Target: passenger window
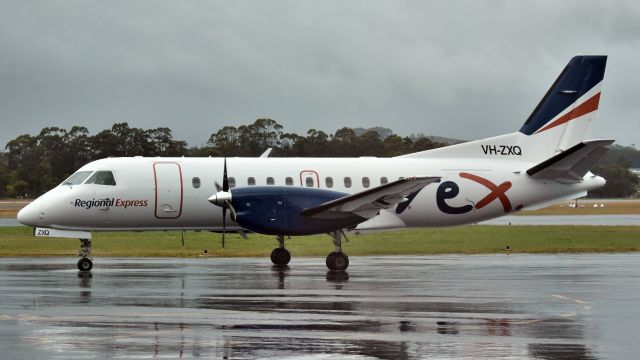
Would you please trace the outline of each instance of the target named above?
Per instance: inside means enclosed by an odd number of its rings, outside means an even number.
[[[192,184],[195,189],[200,188],[201,184],[200,178],[198,177],[193,177],[192,180]]]
[[[234,177],[229,177],[228,180],[229,188],[234,188],[236,185],[236,181]]]
[[[292,186],[293,184],[293,178],[291,177],[286,177],[285,182],[286,185],[288,186]]]
[[[350,188],[352,186],[352,182],[350,177],[344,177],[344,185],[346,188]]]
[[[383,185],[388,183],[388,178],[386,177],[381,177],[380,180],[380,184]]]
[[[248,185],[252,186],[255,185],[255,178],[253,177],[248,177],[248,180],[247,181]]]
[[[115,186],[116,184],[115,180],[111,171],[97,171],[84,183],[87,184],[91,184],[104,185]]]
[[[267,177],[266,181],[267,185],[273,185],[275,184],[274,179],[273,177]]]
[[[306,177],[305,182],[307,187],[314,187],[314,179],[311,177]]]
[[[362,179],[362,183],[363,187],[368,188],[370,185],[370,179],[367,177],[363,177]]]
[[[325,179],[326,187],[328,188],[332,188],[333,186],[333,178],[331,177],[326,177]]]
[[[67,178],[62,184],[65,185],[77,185],[82,183],[92,172],[93,171],[79,171]]]

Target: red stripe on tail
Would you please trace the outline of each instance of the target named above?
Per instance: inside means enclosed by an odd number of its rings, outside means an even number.
[[[600,91],[598,93],[581,104],[571,111],[562,116],[551,123],[536,131],[536,134],[563,124],[572,120],[579,117],[594,111],[598,109],[600,96]]]

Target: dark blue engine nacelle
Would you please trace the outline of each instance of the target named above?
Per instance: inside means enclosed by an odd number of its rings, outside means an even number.
[[[310,188],[275,186],[252,186],[231,189],[232,203],[236,211],[236,222],[244,228],[254,232],[271,235],[306,235],[324,233],[335,230],[355,226],[367,219],[353,214],[338,213],[340,216],[317,218],[300,215],[302,210],[320,205],[326,202],[348,195],[343,193],[315,188]]]

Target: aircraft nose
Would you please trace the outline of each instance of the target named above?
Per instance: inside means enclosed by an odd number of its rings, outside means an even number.
[[[23,208],[18,212],[17,216],[17,220],[24,225],[29,226],[36,226],[36,225],[40,219],[38,206],[34,201]]]

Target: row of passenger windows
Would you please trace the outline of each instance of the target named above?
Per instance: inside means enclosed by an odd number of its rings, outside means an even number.
[[[315,178],[316,177],[308,176],[304,178],[306,187],[316,187]],[[361,181],[363,188],[369,188],[371,185],[371,181],[369,177],[362,177]],[[344,177],[343,180],[344,187],[351,188],[353,184],[351,177]],[[331,177],[326,177],[325,182],[326,188],[330,188],[334,187],[334,179]],[[199,188],[201,185],[201,181],[199,177],[194,177],[192,180],[192,184],[194,188]],[[236,179],[233,177],[229,177],[228,180],[230,189],[236,187]],[[252,186],[256,185],[256,181],[255,177],[247,177],[247,185]],[[292,177],[285,177],[285,185],[290,186],[294,186],[294,181]],[[275,181],[273,177],[266,177],[266,185],[276,185]],[[379,181],[381,185],[387,184],[389,181],[387,177],[380,177]]]

